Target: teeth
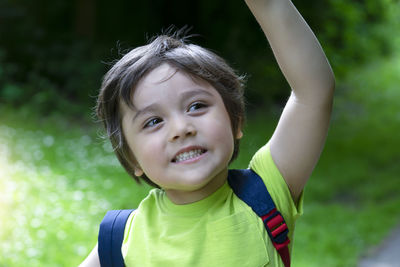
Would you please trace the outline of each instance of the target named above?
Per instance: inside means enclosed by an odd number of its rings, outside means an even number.
[[[203,153],[201,149],[197,149],[193,150],[176,155],[175,162],[179,162],[191,159],[199,156]]]

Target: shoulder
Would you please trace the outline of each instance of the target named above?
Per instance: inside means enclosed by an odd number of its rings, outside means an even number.
[[[250,162],[249,167],[259,175],[263,181],[267,188],[269,193],[275,204],[277,208],[283,215],[287,221],[289,220],[294,222],[302,213],[302,196],[297,203],[294,202],[290,191],[288,186],[285,181],[281,173],[275,163],[271,155],[269,144],[266,144],[257,151]]]
[[[162,190],[158,188],[153,188],[155,189],[151,189],[146,197],[140,202],[138,208],[136,209],[142,211],[140,212],[145,212],[146,210],[153,209],[161,202],[164,196],[165,192]]]
[[[80,267],[100,267],[100,264],[98,252],[98,244],[96,244],[94,248],[92,250],[88,256],[79,266]]]
[[[130,234],[132,231],[133,226],[135,222],[135,218],[139,216],[140,218],[140,214],[144,214],[154,212],[154,210],[162,197],[164,193],[161,189],[156,188],[149,191],[148,195],[141,201],[137,209],[134,210],[129,216],[127,220],[125,225],[124,238],[124,244],[126,239],[128,239]]]

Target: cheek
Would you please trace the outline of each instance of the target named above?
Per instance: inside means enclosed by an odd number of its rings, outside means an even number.
[[[210,133],[215,140],[221,143],[226,144],[233,143],[233,137],[232,132],[229,126],[228,127],[224,125],[218,125],[217,123],[217,125],[209,130]]]
[[[233,152],[234,140],[233,135],[230,123],[230,120],[227,114],[224,116],[218,116],[216,120],[215,119],[213,125],[210,125],[208,132],[211,136],[209,136],[218,143],[223,145],[226,149],[227,150],[232,150]]]
[[[165,156],[163,152],[163,147],[161,142],[159,138],[155,138],[151,140],[145,140],[138,138],[130,146],[132,152],[135,156],[138,163],[145,172],[152,166],[159,166]]]

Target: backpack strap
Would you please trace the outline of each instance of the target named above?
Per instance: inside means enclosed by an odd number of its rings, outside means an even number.
[[[111,210],[107,212],[100,225],[98,239],[98,253],[101,267],[121,267],[125,266],[121,250],[126,222],[129,216],[135,209],[131,209],[129,210]]]
[[[234,193],[254,211],[263,221],[267,232],[274,246],[277,250],[285,266],[286,267],[290,267],[290,257],[288,245],[290,241],[288,237],[288,228],[281,214],[277,209],[263,181],[257,173],[250,169],[244,169],[240,170],[229,170],[228,182]]]

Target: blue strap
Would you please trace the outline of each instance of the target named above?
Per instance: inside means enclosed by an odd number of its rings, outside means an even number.
[[[121,248],[123,240],[125,227],[127,219],[134,209],[128,210],[111,210],[107,212],[100,225],[98,240],[98,253],[101,267],[121,267],[125,266],[122,255]]]
[[[257,215],[261,217],[267,214],[275,208],[275,205],[262,179],[253,170],[249,169],[243,169],[239,170],[229,170],[228,178],[228,182],[230,186],[236,195],[249,206],[250,206]]]

